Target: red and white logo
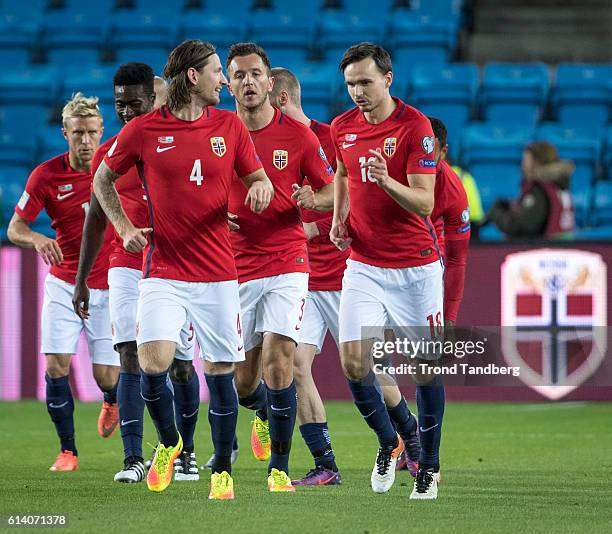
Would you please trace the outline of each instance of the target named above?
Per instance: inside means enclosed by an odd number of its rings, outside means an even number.
[[[545,397],[554,400],[564,397],[584,382],[594,373],[604,360],[607,346],[606,325],[607,281],[605,263],[599,254],[580,250],[558,249],[539,249],[507,255],[501,269],[501,338],[503,355],[508,365],[521,367],[520,377],[525,383]]]
[[[226,145],[224,137],[211,137],[210,140],[211,146],[213,153],[219,157],[225,156],[226,150]]]

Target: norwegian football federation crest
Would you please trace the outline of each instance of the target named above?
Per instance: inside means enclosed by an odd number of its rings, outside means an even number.
[[[606,305],[607,301],[606,266],[599,254],[579,250],[539,249],[507,255],[501,269],[501,301],[502,349],[505,360],[510,366],[521,366],[520,377],[522,381],[545,397],[554,400],[564,397],[588,379],[598,369],[605,357],[607,346],[606,324],[607,318]]]
[[[225,156],[226,150],[226,145],[224,137],[211,137],[210,140],[211,146],[213,153],[219,157]]]
[[[273,164],[277,169],[282,170],[287,166],[288,162],[288,152],[284,150],[274,150],[273,155]]]
[[[384,141],[383,149],[386,156],[391,157],[393,156],[396,150],[397,144],[397,138],[395,137],[389,137],[391,138],[386,138]]]

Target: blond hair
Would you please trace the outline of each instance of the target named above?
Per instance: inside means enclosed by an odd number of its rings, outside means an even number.
[[[102,120],[102,115],[98,105],[98,97],[86,97],[80,91],[72,95],[72,98],[64,106],[62,110],[62,122],[65,127],[68,118],[81,118],[98,117]]]

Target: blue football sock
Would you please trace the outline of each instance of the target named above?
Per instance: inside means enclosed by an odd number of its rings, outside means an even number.
[[[231,474],[231,456],[235,435],[238,416],[238,398],[233,380],[234,372],[225,374],[215,375],[206,374],[205,377],[210,395],[208,414],[215,454],[211,471],[219,473],[226,471]]]
[[[299,427],[300,432],[314,459],[315,465],[325,467],[334,471],[337,471],[333,449],[331,443],[327,422],[322,423],[308,423],[304,424]]]
[[[174,418],[172,385],[169,379],[167,371],[157,374],[148,374],[141,370],[141,393],[151,417],[157,430],[160,442],[165,446],[175,446],[178,442],[178,433]]]
[[[103,391],[104,401],[110,404],[115,404],[117,403],[117,399],[118,383],[117,383],[109,390]]]
[[[421,446],[421,452],[419,460],[419,466],[425,468],[430,468],[439,469],[439,452],[441,437],[441,432],[445,402],[444,384],[437,378],[427,385],[418,385],[416,397],[418,409],[419,431]]]
[[[269,411],[269,429],[271,444],[271,456],[268,468],[268,473],[273,468],[289,473],[288,462],[297,409],[297,397],[295,384],[293,381],[287,388],[279,390],[274,390],[266,387]]]
[[[117,397],[119,412],[121,437],[123,442],[125,458],[134,457],[142,460],[142,446],[143,430],[144,408],[145,404],[140,391],[140,383],[141,379],[140,374],[132,373],[120,372],[117,391]]]
[[[257,414],[263,421],[267,420],[267,396],[265,384],[262,380],[253,393],[245,397],[240,397],[239,400],[240,405],[251,410],[255,410]]]
[[[46,400],[48,412],[56,428],[56,431],[61,443],[61,451],[65,450],[72,451],[75,456],[78,455],[75,443],[73,414],[74,410],[74,403],[69,382],[69,376],[57,378],[51,378],[45,374],[46,388]]]
[[[386,407],[393,425],[403,440],[406,441],[416,432],[418,423],[414,415],[410,411],[407,405],[405,398],[402,397],[401,401],[393,408]]]
[[[193,440],[198,416],[200,400],[199,392],[200,386],[198,375],[194,370],[188,381],[184,383],[173,380],[175,416],[178,429],[183,440],[184,451],[192,453],[194,449],[194,444]]]
[[[376,433],[381,447],[396,446],[397,442],[397,435],[387,412],[384,402],[382,392],[373,372],[371,370],[361,381],[354,381],[348,380],[348,384],[353,396],[355,404],[367,423]]]

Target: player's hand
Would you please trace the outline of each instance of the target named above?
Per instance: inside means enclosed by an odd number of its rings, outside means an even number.
[[[385,187],[390,179],[388,173],[386,160],[382,155],[380,149],[375,150],[371,149],[369,151],[375,158],[370,158],[360,166],[367,169],[368,176],[378,184],[381,188]]]
[[[346,250],[349,246],[352,241],[352,238],[348,237],[348,232],[345,223],[333,223],[329,236],[333,244],[337,246],[341,250]]]
[[[274,195],[274,189],[269,179],[267,182],[259,181],[254,182],[249,189],[244,204],[249,204],[251,211],[258,214],[264,211],[269,205]]]
[[[47,265],[59,265],[63,260],[63,254],[56,240],[47,237],[41,234],[37,234],[33,240],[33,244],[36,251]]]
[[[73,294],[72,302],[75,313],[83,320],[89,318],[89,302],[90,294],[89,289],[85,283],[81,284],[76,284]]]
[[[237,231],[241,228],[240,227],[235,221],[239,218],[238,217],[237,215],[230,212],[227,212],[227,217],[229,229],[231,231]]]
[[[297,184],[292,184],[293,193],[291,198],[296,201],[298,206],[303,208],[310,209],[314,209],[316,206],[316,194],[310,185],[306,185],[301,187]]]
[[[309,241],[320,235],[320,233],[316,223],[312,222],[302,222],[304,231],[306,235],[306,236]]]
[[[138,228],[132,227],[122,236],[124,247],[127,251],[135,253],[141,252],[145,248],[148,243],[147,237],[146,236],[154,230],[151,228]]]

